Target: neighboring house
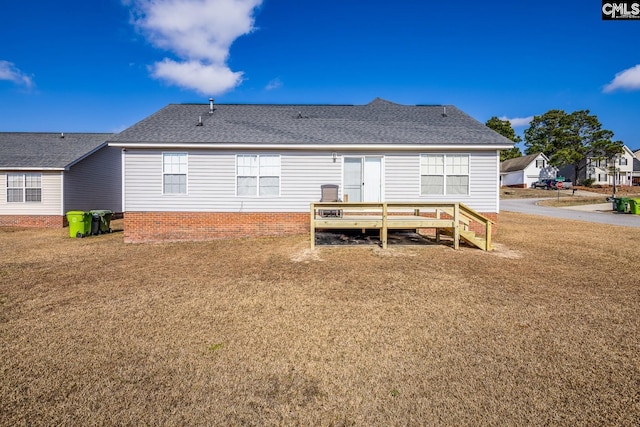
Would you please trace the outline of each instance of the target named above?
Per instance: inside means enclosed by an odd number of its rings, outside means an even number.
[[[622,147],[625,151],[614,159],[604,159],[588,158],[582,163],[587,165],[581,169],[576,181],[575,176],[575,170],[573,165],[562,166],[559,173],[567,178],[579,183],[586,179],[593,179],[593,185],[613,185],[615,180],[615,185],[630,186],[633,184],[634,159],[635,157],[632,151],[626,145]],[[612,173],[612,169],[615,162],[615,173]]]
[[[496,221],[499,210],[499,150],[511,148],[513,143],[453,106],[405,106],[377,99],[366,105],[221,105],[205,104],[169,105],[112,138],[108,145],[123,149],[123,208],[125,212],[125,241],[182,240],[201,240],[225,237],[295,234],[309,232],[310,203],[320,201],[322,184],[339,185],[339,199],[350,202],[405,201],[450,201],[461,202]]]
[[[640,161],[638,158],[634,158],[633,161],[632,183],[632,185],[636,186],[640,185]]]
[[[531,187],[533,183],[541,179],[556,177],[557,169],[548,164],[549,160],[543,153],[536,153],[511,159],[501,162],[500,172],[501,186],[510,187],[527,188]]]
[[[66,212],[72,210],[109,209],[115,212],[122,212],[120,150],[108,146],[106,141],[111,138],[113,134],[59,133],[0,133],[0,178],[4,190],[0,200],[0,225],[10,226],[63,227],[66,223]]]

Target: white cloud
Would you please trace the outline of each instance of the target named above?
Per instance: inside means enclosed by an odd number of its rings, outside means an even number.
[[[617,73],[612,81],[604,87],[603,92],[608,93],[612,92],[619,89],[626,90],[640,90],[640,64],[635,66]]]
[[[269,91],[277,89],[283,86],[283,82],[278,78],[274,78],[276,79],[273,79],[266,85],[265,90]]]
[[[217,95],[233,88],[242,82],[242,72],[233,72],[226,63],[231,45],[237,38],[254,30],[254,12],[263,0],[123,0],[123,4],[133,6],[133,22],[155,46],[172,52],[180,58],[180,62],[166,58],[151,67],[153,76],[182,87],[207,95]]]
[[[501,120],[505,120],[510,122],[512,127],[514,128],[527,126],[533,120],[533,116],[527,116],[529,117],[517,118],[512,118],[502,117],[498,118]]]
[[[227,66],[219,66],[214,64],[206,65],[198,61],[178,62],[168,59],[162,61],[157,63],[152,66],[152,75],[155,77],[177,85],[182,87],[194,89],[203,94],[220,94],[238,85],[242,80],[242,72],[232,72]]]
[[[16,84],[25,86],[29,88],[33,87],[33,82],[32,78],[27,75],[20,70],[12,63],[4,60],[0,60],[0,80],[10,81]]]

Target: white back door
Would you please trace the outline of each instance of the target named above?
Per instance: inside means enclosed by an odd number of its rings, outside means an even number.
[[[345,201],[354,202],[380,202],[382,199],[382,157],[344,157],[343,174],[343,192],[345,196]]]

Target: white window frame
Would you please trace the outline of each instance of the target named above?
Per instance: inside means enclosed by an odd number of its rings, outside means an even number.
[[[236,183],[235,187],[236,191],[236,197],[264,198],[275,197],[280,197],[281,193],[281,155],[277,154],[260,154],[248,153],[246,154],[236,154]],[[240,194],[239,187],[239,182],[241,178],[255,178],[255,193],[251,194]],[[268,188],[261,185],[261,180],[267,178],[277,178],[277,194],[261,194],[261,189]],[[271,159],[277,159],[277,164],[267,165],[266,158]],[[239,159],[254,159],[254,164],[247,164]],[[264,162],[260,161],[264,158]]]
[[[184,152],[162,152],[162,187],[161,191],[163,195],[170,196],[179,196],[188,194],[188,153]],[[167,176],[183,176],[185,177],[184,192],[179,191],[177,192],[166,192],[166,185],[165,181]],[[166,163],[166,159],[170,157],[176,157],[179,159],[184,158],[184,164],[182,161]]]
[[[6,188],[5,193],[7,203],[42,203],[42,173],[7,173],[5,181]],[[20,201],[9,200],[9,190],[20,190]],[[37,200],[27,200],[28,192],[30,190],[39,190],[37,193]],[[9,185],[11,178],[16,181],[20,180],[20,186]],[[33,185],[33,182],[28,179],[37,178],[37,185]],[[32,193],[29,197],[33,197]]]
[[[628,164],[628,159],[625,157],[621,157],[619,160],[619,165],[622,166],[627,166]]]
[[[421,153],[419,157],[419,185],[420,197],[441,196],[470,196],[470,169],[471,167],[470,154],[466,153]],[[422,189],[424,176],[442,176],[442,193],[423,193]],[[448,191],[448,177],[467,177],[466,190],[464,193],[459,193]],[[435,158],[435,160],[441,159],[441,162],[437,162],[433,164],[422,160],[428,158]],[[461,159],[466,158],[466,164],[455,164],[454,159]],[[431,167],[431,170],[425,168]]]
[[[545,166],[545,160],[543,159],[537,159],[536,162],[536,168],[544,168]]]

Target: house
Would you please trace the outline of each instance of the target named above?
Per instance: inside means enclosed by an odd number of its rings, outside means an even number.
[[[614,185],[614,174],[611,173],[615,163],[615,185],[629,186],[633,185],[634,167],[634,154],[626,145],[622,147],[625,151],[614,159],[600,159],[588,157],[581,165],[586,165],[580,169],[576,180],[574,165],[569,165],[561,167],[559,173],[567,178],[579,183],[586,179],[593,179],[593,185]]]
[[[66,212],[73,210],[107,209],[117,212],[122,212],[121,182],[121,154],[119,149],[108,147],[107,141],[113,134],[88,133],[0,133],[0,178],[4,188],[3,195],[0,199],[0,225],[6,226],[47,227],[63,227],[66,223]]]
[[[203,240],[227,237],[308,233],[310,222],[310,203],[320,201],[322,184],[339,185],[339,198],[346,202],[441,201],[460,202],[496,221],[499,213],[499,150],[511,148],[513,143],[453,106],[407,106],[377,99],[366,105],[266,105],[198,104],[171,104],[113,137],[108,145],[122,149],[123,191],[123,208],[125,212],[125,241],[132,242],[163,240]]]
[[[531,187],[533,183],[541,179],[550,178],[556,178],[557,169],[549,164],[549,159],[542,153],[536,153],[511,159],[501,162],[500,169],[500,174],[501,186],[509,187],[526,188]]]

